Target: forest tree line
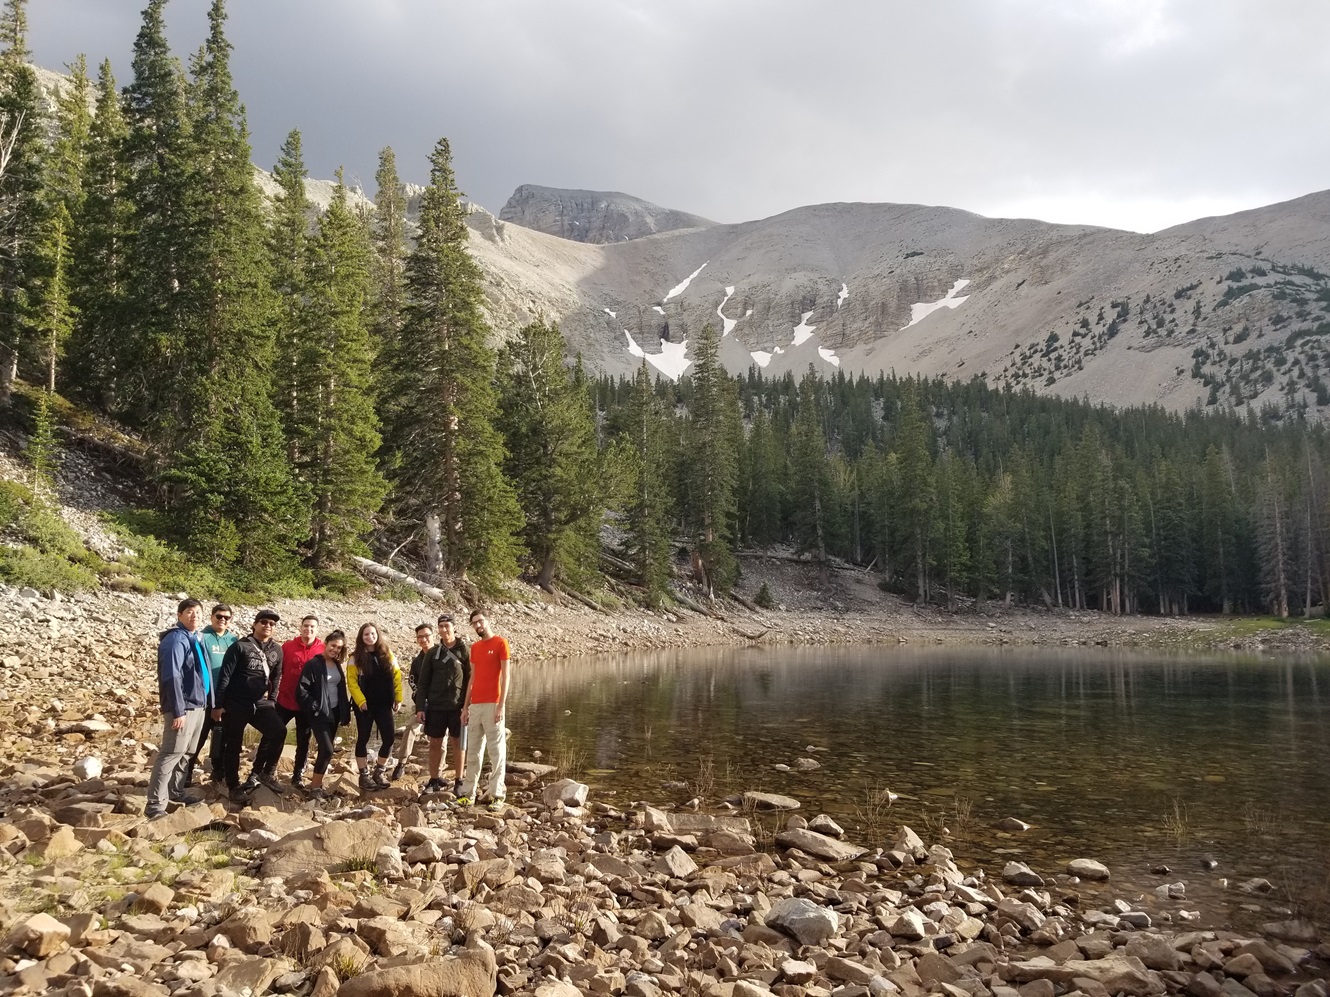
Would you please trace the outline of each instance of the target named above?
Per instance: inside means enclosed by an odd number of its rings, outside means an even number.
[[[18,377],[80,402],[134,430],[146,442],[162,537],[243,585],[297,575],[331,588],[346,582],[352,555],[403,556],[425,576],[463,578],[488,591],[521,574],[544,586],[596,587],[606,525],[642,599],[658,603],[683,565],[710,596],[725,592],[739,577],[735,549],[786,544],[822,565],[836,558],[880,572],[883,588],[951,606],[984,599],[1128,612],[1305,611],[1330,597],[1330,526],[1324,433],[1299,421],[1140,409],[1118,411],[971,383],[890,378],[730,376],[719,363],[714,330],[694,337],[692,367],[678,384],[654,379],[645,363],[633,378],[592,377],[568,359],[558,327],[537,321],[494,348],[447,139],[437,142],[413,230],[392,149],[381,152],[372,211],[340,183],[326,211],[311,209],[299,130],[289,133],[272,170],[281,190],[269,205],[255,185],[245,111],[232,82],[223,0],[211,3],[207,40],[184,64],[171,53],[164,34],[165,0],[148,0],[124,88],[104,61],[93,78],[78,58],[53,115],[44,114],[27,50],[26,0],[5,0],[0,33],[0,404],[8,405]]]

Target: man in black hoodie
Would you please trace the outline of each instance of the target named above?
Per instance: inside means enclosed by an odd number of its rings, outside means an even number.
[[[223,730],[223,773],[228,790],[234,798],[250,794],[260,782],[279,794],[286,790],[276,779],[275,771],[285,739],[285,727],[275,709],[282,659],[281,645],[271,638],[280,616],[272,609],[261,609],[256,616],[251,634],[239,640],[227,650],[219,674],[216,692],[217,709],[213,713],[214,721],[221,721]],[[239,779],[239,765],[245,726],[252,726],[259,731],[261,739],[250,776],[243,785]]]

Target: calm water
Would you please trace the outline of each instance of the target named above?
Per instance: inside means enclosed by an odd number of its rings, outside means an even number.
[[[1145,907],[1163,912],[1201,910],[1203,923],[1247,924],[1318,903],[1330,873],[1330,663],[1144,656],[1117,652],[871,649],[703,650],[610,656],[519,666],[510,713],[513,759],[530,759],[534,750],[579,772],[602,798],[681,804],[701,790],[709,801],[748,789],[778,792],[800,799],[804,814],[831,813],[864,845],[877,846],[901,823],[911,824],[928,841],[947,840],[963,867],[982,866],[995,876],[1010,857],[1026,861],[1047,877],[1075,857],[1098,857],[1114,871],[1108,887],[1081,887],[1097,900],[1148,895]],[[1256,898],[1218,888],[1220,876],[1235,882],[1258,875],[1272,880],[1275,892]],[[1153,900],[1154,886],[1182,880],[1188,896],[1182,903]],[[888,814],[873,818],[870,795],[886,787],[900,795]],[[1004,836],[992,826],[1009,815],[1036,825],[1030,832]],[[777,771],[801,757],[815,757],[823,767],[808,773]],[[1213,873],[1200,868],[1207,854],[1220,862]]]

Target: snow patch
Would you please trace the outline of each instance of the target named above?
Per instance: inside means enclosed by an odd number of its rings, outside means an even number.
[[[612,310],[607,307],[602,310],[612,318],[617,318],[616,312]]]
[[[847,284],[843,282],[842,286],[837,298],[837,309],[838,311],[849,296]]]
[[[968,295],[957,297],[957,293],[971,282],[967,279],[960,279],[955,282],[944,298],[938,301],[926,303],[916,303],[911,306],[911,321],[903,329],[911,327],[933,312],[944,307],[952,309],[957,307],[968,299]]]
[[[676,382],[693,362],[686,357],[687,339],[678,344],[665,341],[661,342],[661,352],[656,354],[648,354],[638,344],[626,328],[624,332],[628,344],[627,348],[630,355],[644,359],[663,374]]]
[[[667,302],[672,298],[681,294],[689,285],[693,279],[697,277],[708,264],[708,260],[695,271],[668,292],[664,298],[662,303]]]
[[[653,306],[653,311],[654,311],[661,315],[666,315],[664,310],[660,305]]]
[[[722,319],[723,325],[723,329],[722,338],[729,335],[737,325],[738,320],[726,317],[723,313],[723,308],[735,291],[735,286],[730,286],[725,288],[726,293],[724,299],[718,307],[716,313]]]
[[[830,363],[834,366],[839,367],[841,362],[840,358],[838,358],[833,350],[818,346],[818,355],[825,361]]]
[[[773,354],[765,351],[752,351],[749,353],[761,368],[767,367],[771,361]]]
[[[808,320],[814,312],[807,311],[802,314],[801,323],[794,328],[793,346],[799,346],[811,337],[816,327],[808,325]]]

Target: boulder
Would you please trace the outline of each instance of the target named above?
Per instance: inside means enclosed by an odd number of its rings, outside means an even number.
[[[562,779],[548,785],[542,790],[542,799],[546,807],[553,809],[560,807],[581,807],[586,804],[589,793],[589,787],[572,779]]]
[[[161,841],[171,837],[176,837],[207,826],[225,812],[220,809],[216,815],[207,804],[200,803],[192,806],[182,807],[164,817],[141,824],[134,831],[137,837],[152,841]]]
[[[1067,863],[1067,873],[1085,880],[1098,881],[1107,881],[1110,877],[1110,871],[1106,866],[1096,860],[1085,858],[1079,858]]]
[[[351,978],[338,989],[336,997],[493,997],[496,986],[496,965],[494,953],[488,949],[464,950],[455,956],[371,971]]]
[[[36,913],[19,923],[10,933],[7,940],[9,946],[22,951],[35,958],[42,959],[60,950],[69,940],[71,933],[70,928],[46,913]]]
[[[326,824],[288,834],[267,849],[262,868],[262,876],[284,878],[306,870],[319,868],[329,871],[337,871],[350,863],[373,864],[380,849],[386,846],[397,847],[397,834],[387,825],[371,819],[330,821]]]
[[[699,869],[696,863],[681,847],[675,845],[657,859],[656,864],[657,870],[672,878],[685,879],[693,875]]]
[[[1038,979],[1047,979],[1057,984],[1069,984],[1077,978],[1092,980],[1104,986],[1111,993],[1124,993],[1132,997],[1155,997],[1165,992],[1165,985],[1159,976],[1147,969],[1139,959],[1114,953],[1096,960],[1067,960],[1060,965],[1045,957],[1038,957],[1024,961],[1012,961],[1002,971],[1008,980],[1027,982]]]
[[[776,903],[765,915],[765,924],[783,931],[793,937],[802,945],[821,945],[837,934],[840,928],[840,918],[835,912],[804,898],[786,898]]]
[[[1030,887],[1041,888],[1045,885],[1043,878],[1031,870],[1025,863],[1010,860],[1003,869],[1003,881],[1011,885],[1022,887]]]
[[[776,844],[784,848],[796,848],[830,862],[852,861],[865,854],[868,849],[810,830],[796,830],[779,832],[775,838]]]
[[[82,781],[98,779],[103,771],[103,763],[101,759],[95,756],[86,756],[76,761],[72,769],[75,776]]]
[[[1138,958],[1149,969],[1164,971],[1179,971],[1182,967],[1182,959],[1180,954],[1173,946],[1170,940],[1160,935],[1140,933],[1130,936],[1124,950],[1126,955]]]
[[[751,791],[743,793],[743,801],[745,805],[755,810],[777,811],[794,810],[799,809],[801,805],[797,800],[783,795]]]

